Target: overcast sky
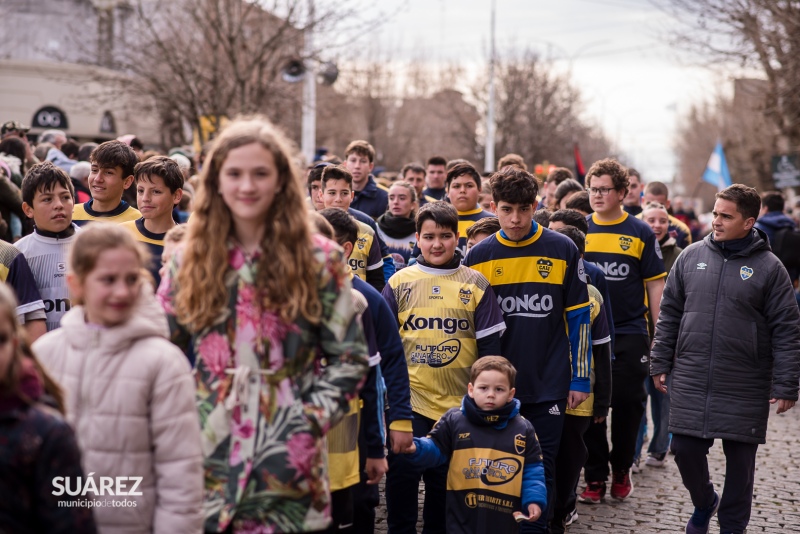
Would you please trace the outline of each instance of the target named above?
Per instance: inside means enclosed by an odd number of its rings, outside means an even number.
[[[499,55],[508,50],[529,48],[556,59],[557,68],[571,70],[573,80],[583,93],[588,118],[600,124],[628,159],[626,163],[639,169],[647,180],[670,181],[677,169],[672,147],[677,117],[694,103],[710,100],[720,83],[720,76],[678,60],[678,54],[666,44],[663,33],[671,24],[669,18],[645,0],[497,0],[497,45]],[[376,3],[383,11],[392,13],[388,22],[368,38],[381,40],[385,46],[397,51],[406,59],[419,58],[422,51],[432,61],[457,61],[479,65],[485,64],[489,48],[491,0],[382,0]]]

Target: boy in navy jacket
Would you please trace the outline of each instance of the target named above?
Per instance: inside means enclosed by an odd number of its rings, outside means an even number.
[[[431,467],[449,464],[447,483],[447,534],[464,534],[494,531],[501,532],[518,532],[517,522],[524,520],[535,521],[539,519],[547,501],[541,450],[532,424],[519,414],[519,401],[514,399],[516,371],[509,361],[500,356],[487,356],[477,360],[472,366],[468,394],[464,396],[461,407],[451,409],[442,416],[427,438],[414,438],[414,444],[405,451],[412,462]]]

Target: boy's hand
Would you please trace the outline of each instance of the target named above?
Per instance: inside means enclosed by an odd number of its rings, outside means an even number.
[[[668,394],[666,382],[667,374],[665,373],[661,373],[652,377],[654,384],[655,388],[660,392],[664,394]]]
[[[578,391],[570,390],[568,396],[568,408],[575,409],[589,397],[589,393],[580,392]]]
[[[778,406],[776,414],[780,414],[785,412],[794,407],[796,401],[785,399],[776,399],[774,398],[769,401],[771,404],[775,404],[777,402]]]
[[[392,452],[396,454],[405,453],[409,447],[413,444],[413,435],[411,432],[407,432],[396,430],[390,430],[389,434],[391,447]]]
[[[518,522],[526,521],[529,522],[536,522],[541,516],[541,509],[536,503],[531,503],[528,507],[528,514],[527,516],[522,513],[518,511],[513,513],[514,519]]]
[[[404,454],[413,454],[417,451],[416,445],[412,440],[411,444],[403,450],[399,451]]]
[[[365,484],[371,485],[378,484],[388,470],[388,463],[386,458],[376,459],[378,458],[367,458],[366,461],[365,469],[368,479]]]

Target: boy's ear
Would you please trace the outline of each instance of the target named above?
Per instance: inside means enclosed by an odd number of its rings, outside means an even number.
[[[349,242],[343,244],[344,255],[345,259],[349,259],[352,253],[354,248],[354,244]]]
[[[491,199],[490,204],[491,211],[496,213],[497,211],[497,205],[493,199],[492,201]]]
[[[470,398],[474,398],[474,387],[472,383],[470,383],[472,382],[468,383],[468,395]]]
[[[134,175],[130,175],[124,179],[123,182],[123,186],[125,190],[126,190],[132,185],[135,180]]]
[[[183,194],[183,190],[179,187],[173,194],[173,204],[175,205],[179,204],[179,203],[182,198]]]
[[[514,399],[516,389],[512,387],[509,392],[509,399],[507,400],[511,401],[513,399]]]
[[[33,207],[26,202],[22,202],[22,209],[24,213],[28,218],[32,219],[34,218],[34,214]]]

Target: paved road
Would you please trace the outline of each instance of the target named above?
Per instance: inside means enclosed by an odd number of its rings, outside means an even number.
[[[633,476],[635,493],[623,503],[608,498],[605,503],[598,505],[578,505],[579,520],[567,529],[570,534],[580,534],[684,532],[685,525],[693,510],[688,494],[682,484],[675,462],[671,458],[664,468],[644,467],[642,473]],[[747,533],[800,533],[800,410],[798,406],[778,417],[772,410],[766,445],[759,447],[755,480],[753,511]],[[718,488],[724,485],[724,459],[721,442],[717,441],[708,458],[712,480]],[[376,523],[376,532],[386,533],[385,510],[382,494],[382,500]],[[711,526],[711,533],[719,533],[719,526],[715,518]]]

